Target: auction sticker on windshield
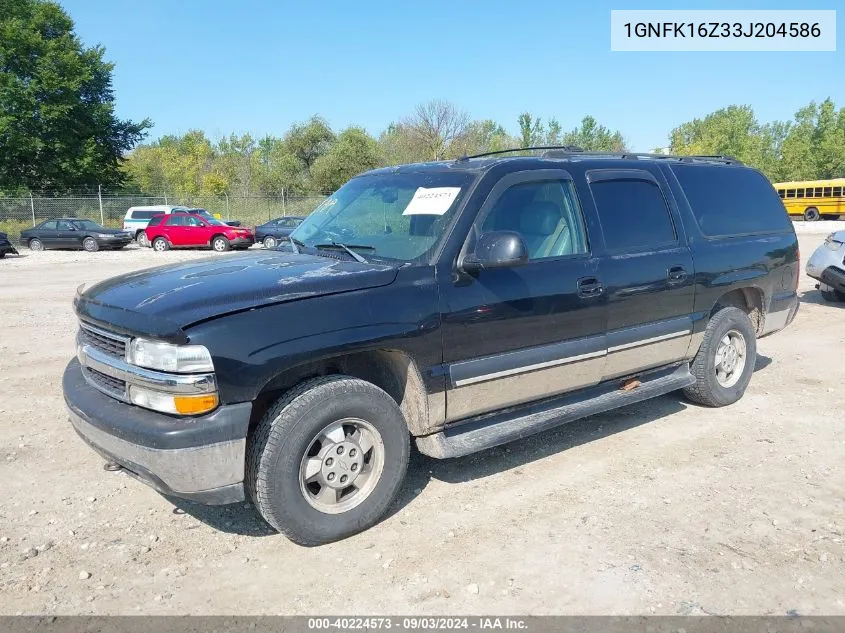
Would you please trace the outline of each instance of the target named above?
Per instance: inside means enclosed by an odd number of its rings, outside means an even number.
[[[429,188],[419,187],[405,209],[402,215],[443,215],[451,206],[461,189],[460,187],[441,187]]]

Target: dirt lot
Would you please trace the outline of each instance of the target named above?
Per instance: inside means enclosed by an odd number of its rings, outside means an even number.
[[[76,286],[159,262],[202,257],[204,253],[153,254],[150,250],[109,253],[24,252],[0,263],[0,613],[97,614],[311,613],[686,614],[845,614],[845,388],[843,307],[824,303],[810,278],[801,277],[801,310],[789,330],[759,342],[758,369],[743,401],[719,411],[700,408],[672,395],[600,416],[465,459],[439,462],[414,454],[404,492],[388,518],[369,532],[326,547],[305,550],[268,531],[249,506],[206,508],[166,499],[124,474],[103,472],[102,460],[80,442],[67,423],[60,387],[62,369],[74,351],[75,324],[70,305]],[[801,226],[802,266],[829,228]]]

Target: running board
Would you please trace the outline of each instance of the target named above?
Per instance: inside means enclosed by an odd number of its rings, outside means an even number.
[[[420,452],[435,458],[450,458],[463,456],[523,438],[576,420],[662,395],[695,384],[695,378],[690,374],[688,362],[678,366],[639,376],[639,385],[628,390],[622,389],[626,380],[614,380],[586,390],[483,415],[458,422],[435,434],[415,439]]]

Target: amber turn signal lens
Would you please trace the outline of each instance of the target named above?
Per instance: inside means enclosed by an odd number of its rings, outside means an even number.
[[[173,396],[174,405],[177,412],[183,415],[194,415],[208,412],[218,406],[218,398],[217,394],[204,394],[202,395],[193,395],[187,396],[179,395]]]

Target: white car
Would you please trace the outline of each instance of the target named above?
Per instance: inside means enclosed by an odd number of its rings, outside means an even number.
[[[148,246],[146,237],[145,230],[151,218],[157,215],[164,214],[169,214],[175,211],[182,211],[188,209],[184,207],[171,205],[153,205],[151,206],[137,206],[129,208],[124,217],[123,226],[123,230],[131,232],[138,244],[142,246]]]
[[[818,287],[826,300],[833,302],[845,301],[845,230],[829,234],[823,244],[817,248],[807,263],[806,268],[807,275],[819,281]]]

